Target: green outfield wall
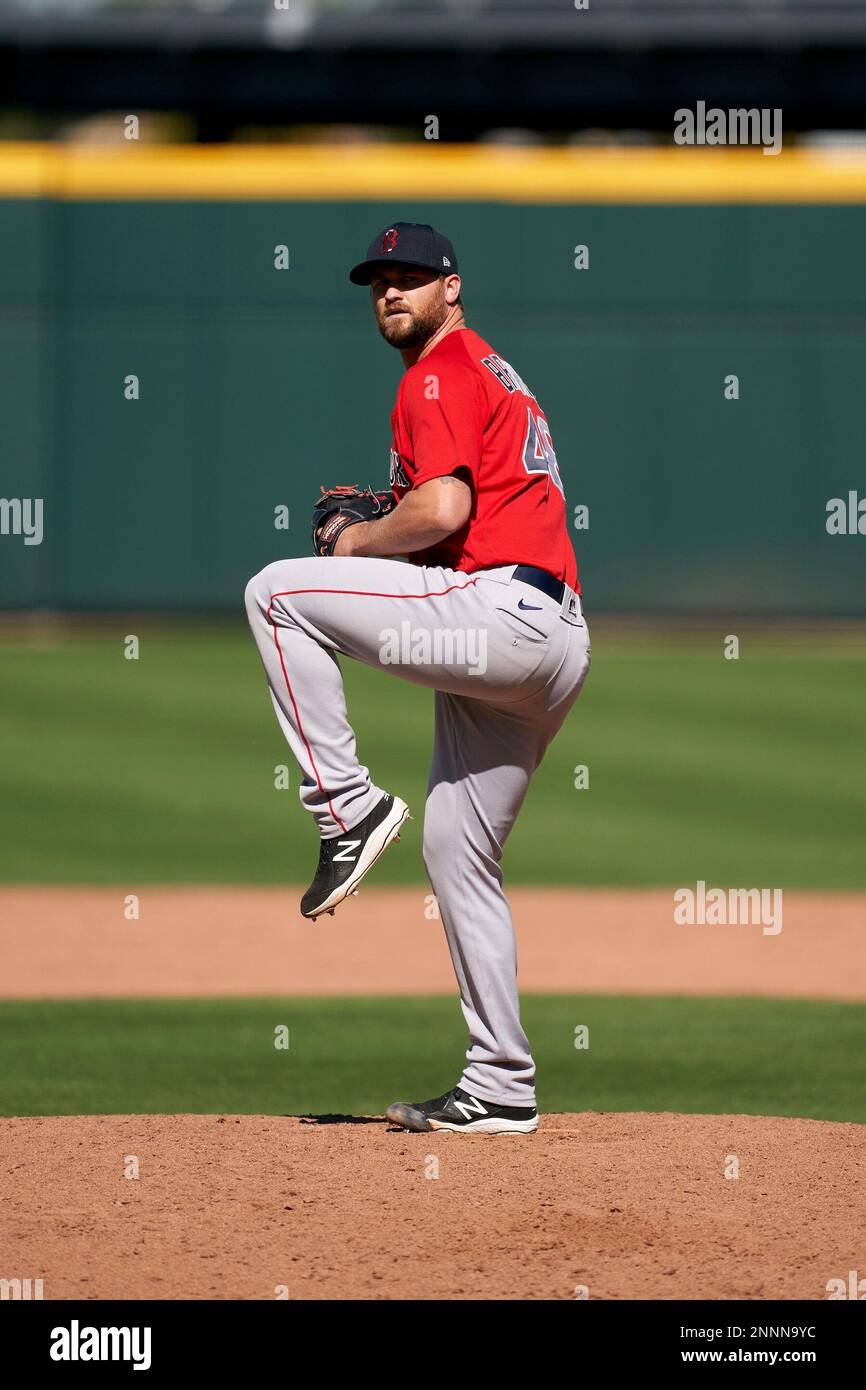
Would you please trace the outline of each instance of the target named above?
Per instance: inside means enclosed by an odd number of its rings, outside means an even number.
[[[437,222],[458,246],[469,323],[518,369],[548,414],[570,508],[588,507],[588,527],[572,532],[590,611],[702,614],[856,615],[866,613],[866,534],[827,534],[828,499],[866,496],[863,438],[866,409],[866,205],[852,204],[511,204],[494,201],[250,200],[7,196],[0,200],[0,497],[43,500],[42,543],[27,546],[8,507],[0,542],[0,608],[238,610],[248,575],[279,556],[308,552],[308,512],[320,483],[385,481],[399,361],[375,331],[366,293],[349,284],[346,273],[376,230],[397,218]],[[288,247],[289,269],[275,269],[275,246]],[[725,378],[738,377],[739,399],[725,399]],[[589,267],[574,268],[576,246],[588,247]],[[288,508],[289,530],[274,528],[278,507]],[[125,381],[137,377],[140,398],[126,399]]]

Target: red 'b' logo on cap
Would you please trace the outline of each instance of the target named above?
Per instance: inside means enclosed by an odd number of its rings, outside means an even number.
[[[398,231],[394,228],[389,228],[384,234],[382,244],[382,251],[392,251],[396,247],[398,239]]]

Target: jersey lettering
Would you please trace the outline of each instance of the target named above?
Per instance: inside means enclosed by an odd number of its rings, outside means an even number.
[[[536,399],[534,394],[511,365],[496,354],[491,354],[481,359],[482,363],[492,372],[510,394],[516,390],[521,392],[532,399]]]
[[[548,473],[559,490],[564,495],[564,490],[553,445],[548,423],[543,415],[534,415],[531,407],[527,407],[528,423],[523,452],[523,464],[529,474]]]
[[[390,452],[389,471],[389,483],[392,489],[395,487],[410,488],[410,481],[407,476],[398,452],[393,447]]]

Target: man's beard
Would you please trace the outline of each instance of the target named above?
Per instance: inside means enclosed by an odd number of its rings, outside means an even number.
[[[391,346],[401,349],[419,347],[436,332],[444,320],[445,315],[442,311],[442,306],[438,306],[425,313],[411,313],[406,311],[403,318],[398,322],[394,316],[386,316],[378,321],[379,331]]]

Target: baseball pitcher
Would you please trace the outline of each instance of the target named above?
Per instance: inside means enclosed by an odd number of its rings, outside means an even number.
[[[376,237],[348,278],[369,288],[379,333],[401,356],[405,367],[392,417],[389,491],[342,486],[323,494],[313,511],[313,557],[277,561],[250,580],[245,596],[249,622],[264,664],[276,717],[303,774],[301,802],[315,818],[321,838],[318,870],[301,903],[301,913],[312,919],[341,905],[395,838],[409,813],[402,799],[378,786],[358,758],[337,659],[342,654],[435,690],[435,735],[424,821],[423,857],[448,941],[470,1039],[460,1084],[431,1101],[392,1103],[386,1118],[408,1130],[523,1135],[537,1130],[534,1062],[520,1019],[514,930],[500,870],[501,855],[533,774],[581,689],[591,657],[563,491],[548,422],[534,393],[510,364],[465,323],[457,258],[451,242],[429,225],[396,222]]]

